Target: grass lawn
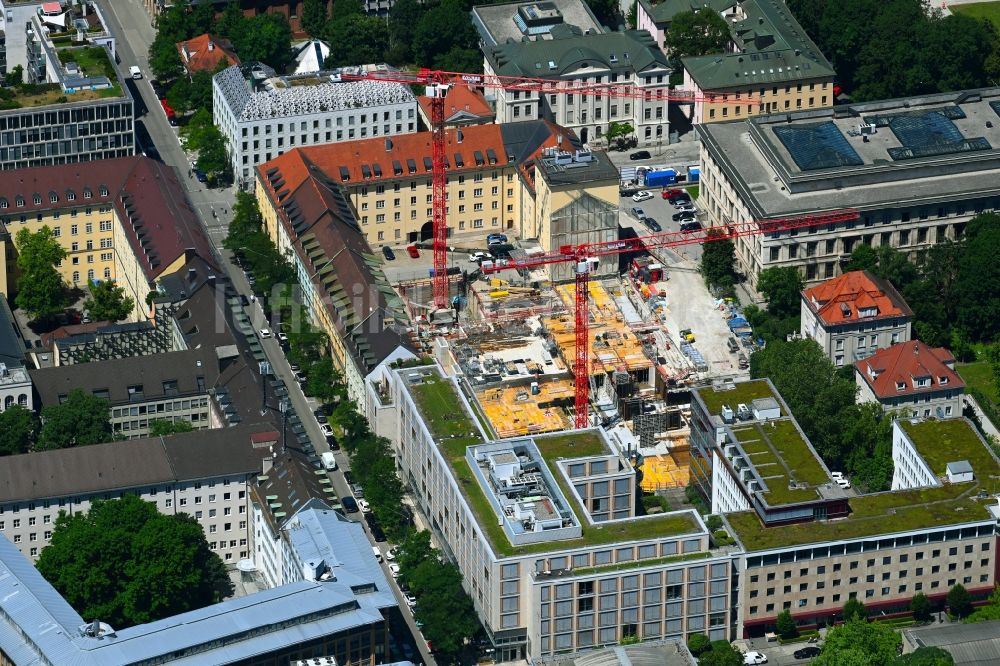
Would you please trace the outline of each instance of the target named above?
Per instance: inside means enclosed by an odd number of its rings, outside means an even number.
[[[603,442],[591,432],[583,435],[570,433],[542,439],[540,450],[582,526],[582,537],[516,547],[512,545],[502,527],[498,524],[493,507],[476,479],[465,458],[466,448],[482,442],[471,420],[460,406],[460,401],[451,383],[428,374],[422,384],[411,386],[411,391],[428,425],[477,519],[496,553],[501,556],[544,552],[553,550],[641,539],[663,535],[680,535],[698,531],[698,525],[689,513],[678,515],[658,515],[646,518],[588,527],[580,507],[554,464],[556,458],[570,456],[589,455],[606,452]]]
[[[692,199],[697,199],[699,195],[700,190],[700,186],[691,186],[686,188]]]
[[[796,482],[817,486],[830,481],[802,437],[791,421],[779,421],[766,425],[755,424],[733,432],[759,474],[767,485],[768,491],[765,496],[769,505],[774,506],[817,499],[818,495],[814,488],[788,488],[789,477],[786,466]]]
[[[961,377],[969,387],[978,389],[990,398],[995,404],[1000,403],[1000,394],[997,393],[997,389],[989,363],[985,361],[974,361],[976,362],[957,364],[956,369]],[[1000,1],[996,4],[1000,9]]]
[[[976,18],[981,18],[989,20],[997,30],[1000,30],[1000,2],[981,2],[972,4],[954,5],[949,7],[953,13],[959,13]]]

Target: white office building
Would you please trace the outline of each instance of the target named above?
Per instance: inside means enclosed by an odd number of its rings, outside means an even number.
[[[341,81],[341,74],[363,72],[363,68],[356,68],[289,76],[278,76],[267,66],[254,63],[229,67],[213,77],[214,121],[227,139],[235,180],[244,188],[253,183],[253,167],[297,147],[416,132],[418,127],[417,100],[408,87],[402,84],[373,81]]]

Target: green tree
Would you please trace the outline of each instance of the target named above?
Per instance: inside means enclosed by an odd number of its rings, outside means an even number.
[[[890,490],[894,468],[892,460],[892,414],[887,415],[879,403],[865,403],[847,409],[843,412],[841,436],[838,459],[850,474],[854,483],[872,492]]]
[[[396,560],[400,568],[400,576],[407,585],[411,585],[411,576],[418,566],[427,560],[436,558],[436,552],[432,545],[430,532],[426,530],[420,530],[409,533],[403,542],[399,544],[396,553]]]
[[[83,306],[94,321],[109,321],[116,322],[127,318],[133,311],[135,304],[135,300],[125,294],[125,289],[116,285],[113,280],[105,280],[99,283],[93,281],[89,282],[90,297],[85,300]]]
[[[32,411],[18,405],[14,405],[0,412],[0,456],[28,453],[34,441],[35,433],[37,429],[37,419]]]
[[[891,627],[880,623],[868,623],[863,618],[855,617],[844,624],[832,629],[827,633],[821,655],[812,661],[813,666],[842,666],[891,664],[896,658],[901,639],[900,635]]]
[[[416,28],[425,10],[424,5],[418,0],[397,0],[393,5],[388,21],[389,35],[389,50],[387,54],[388,61],[397,64],[409,63],[413,62],[413,54],[411,48]]]
[[[160,514],[155,505],[126,494],[121,500],[95,501],[87,513],[60,514],[55,523],[50,544],[43,549],[37,563],[38,570],[84,618],[106,621],[119,630],[202,607],[218,601],[231,588],[222,561],[209,549],[202,527],[188,514]]]
[[[231,37],[234,48],[242,61],[246,62],[257,61],[263,62],[279,72],[284,70],[291,60],[291,30],[285,15],[276,13],[264,13],[245,20]]]
[[[996,620],[1000,620],[1000,585],[994,589],[988,604],[980,607],[963,620],[967,623],[972,623]]]
[[[619,150],[626,150],[628,143],[628,139],[634,135],[634,128],[630,123],[622,121],[613,121],[609,124],[609,128],[606,137],[609,147]]]
[[[473,637],[480,628],[472,602],[461,586],[462,575],[454,563],[426,560],[415,569],[411,576],[413,582],[410,587],[418,597],[415,618],[423,624],[421,631],[426,639],[433,644],[435,651],[457,658],[467,640]]]
[[[4,81],[4,85],[8,86],[8,87],[20,85],[24,82],[23,71],[23,65],[16,65],[5,74]]]
[[[185,113],[202,109],[209,113],[212,107],[212,72],[206,71],[198,71],[191,77],[181,77],[166,91],[167,102],[175,111]]]
[[[860,620],[864,621],[867,617],[867,611],[864,606],[863,603],[855,598],[851,598],[844,604],[842,611],[842,615],[845,622],[850,622],[853,620]]]
[[[601,25],[614,29],[619,25],[621,18],[617,0],[586,0],[587,5],[595,15]]]
[[[731,39],[728,25],[718,12],[707,7],[696,11],[683,11],[674,16],[664,37],[664,49],[676,64],[682,57],[699,56],[726,52]]]
[[[925,622],[931,620],[932,610],[931,602],[924,593],[920,592],[911,597],[910,609],[913,614],[914,619],[921,622]]]
[[[758,277],[757,289],[767,300],[767,310],[769,314],[782,317],[799,315],[801,306],[801,293],[804,287],[804,281],[797,267],[773,267],[761,271]]]
[[[905,655],[898,656],[891,666],[954,666],[954,660],[951,654],[942,648],[925,646],[919,648],[913,652]]]
[[[334,367],[332,359],[324,357],[310,366],[307,374],[308,378],[305,384],[305,393],[325,404],[333,403],[338,396],[347,397],[343,393],[343,379],[338,371]]]
[[[233,215],[227,231],[227,235],[223,242],[223,247],[232,252],[237,252],[242,249],[244,239],[248,236],[262,232],[263,224],[263,219],[256,200],[252,194],[242,190],[237,192],[232,209]]]
[[[735,247],[732,240],[726,239],[724,240],[707,240],[702,245],[702,256],[700,264],[700,272],[709,287],[715,286],[725,291],[730,291],[735,283]],[[709,238],[720,233],[709,230]]]
[[[711,641],[705,634],[699,633],[694,633],[689,636],[687,642],[687,646],[690,652],[696,657],[697,657],[711,649]]]
[[[110,405],[108,401],[78,389],[72,389],[63,403],[43,407],[41,413],[41,426],[38,437],[37,450],[47,450],[90,445],[110,441],[114,438],[109,418]]]
[[[329,21],[324,34],[330,46],[330,52],[325,61],[325,67],[334,68],[359,63],[382,62],[389,47],[389,28],[384,19],[376,16],[368,16],[361,14],[352,14]]]
[[[156,437],[182,433],[192,432],[194,428],[190,421],[178,418],[177,420],[157,419],[149,421],[149,430],[150,436]]]
[[[1000,244],[1000,214],[989,213],[976,216],[970,220],[963,233],[958,262],[958,271],[955,290],[959,297],[958,325],[972,341],[992,341],[1000,329],[1000,262],[996,262],[996,251]]]
[[[226,139],[217,127],[213,126],[204,133],[201,141],[196,162],[196,167],[210,176],[221,177],[228,177],[230,170],[230,162]]]
[[[65,286],[56,266],[67,256],[65,249],[61,246],[48,226],[44,226],[35,233],[25,229],[19,230],[14,238],[17,251],[16,263],[19,270],[18,287],[15,303],[33,319],[45,322],[50,321],[62,314],[67,302]]]
[[[443,0],[440,4],[429,9],[422,15],[414,32],[412,47],[415,61],[429,67],[440,69],[446,69],[443,65],[463,56],[461,52],[453,52],[453,49],[475,49],[478,42],[475,30],[468,18],[468,12],[460,0]],[[481,60],[472,70],[450,70],[453,71],[481,71]]]
[[[150,69],[157,78],[166,81],[170,81],[180,76],[183,70],[183,64],[176,46],[176,41],[167,33],[159,32],[149,48],[148,57]]]
[[[784,638],[794,638],[798,633],[797,625],[789,610],[785,609],[776,617],[776,629],[778,634]]]
[[[232,40],[235,36],[243,31],[246,22],[246,18],[241,8],[238,0],[230,0],[215,23],[214,29],[214,33]]]
[[[302,26],[312,37],[318,37],[322,35],[324,27],[327,21],[327,0],[304,0],[302,11]]]
[[[947,606],[950,614],[959,618],[963,618],[970,614],[973,609],[971,596],[962,584],[957,584],[948,591],[946,599]]]
[[[712,641],[710,650],[702,654],[698,661],[699,666],[742,666],[743,662],[743,655],[736,647],[723,640]]]

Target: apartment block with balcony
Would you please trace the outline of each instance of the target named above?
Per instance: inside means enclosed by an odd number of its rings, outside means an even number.
[[[842,264],[858,246],[889,246],[909,255],[919,253],[936,244],[959,239],[969,218],[999,208],[1000,199],[1000,88],[983,89],[754,117],[737,122],[696,125],[701,143],[701,176],[699,204],[713,226],[755,220],[801,219],[813,214],[849,209],[843,222],[740,237],[735,240],[737,269],[746,275],[753,289],[760,271],[773,266],[797,267],[810,285],[840,275]]]
[[[465,574],[465,586],[501,660],[538,657],[616,643],[631,635],[644,640],[706,633],[713,638],[728,638],[734,630],[731,599],[735,593],[734,550],[710,547],[708,531],[697,514],[688,510],[641,517],[635,514],[636,474],[627,458],[600,429],[493,441],[481,428],[459,379],[445,377],[438,366],[385,369],[382,381],[369,381],[370,400],[382,406],[372,419],[376,433],[392,440],[403,481],[413,490],[418,510],[425,516],[440,546]]]
[[[804,290],[801,303],[801,335],[816,341],[837,368],[851,364],[890,346],[910,340],[913,314],[905,301],[891,283],[866,271],[851,271]]]
[[[891,492],[864,493],[855,488],[841,489],[798,429],[783,400],[767,380],[720,384],[695,390],[692,395],[692,482],[720,514],[742,546],[738,603],[741,635],[757,637],[774,630],[777,615],[787,609],[801,627],[816,626],[839,620],[844,602],[855,597],[875,612],[907,613],[912,595],[923,592],[939,605],[953,584],[963,583],[978,600],[988,596],[996,583],[996,537],[999,512],[991,495],[998,491],[998,462],[966,420],[931,421],[918,425],[898,420],[894,427],[894,475]],[[915,447],[925,464],[918,472],[904,462]]]
[[[955,360],[951,352],[943,348],[932,348],[922,342],[914,340],[881,350],[855,364],[855,374],[858,391],[857,402],[877,402],[888,412],[896,412],[903,416],[943,419],[961,416],[965,383],[955,370]]]

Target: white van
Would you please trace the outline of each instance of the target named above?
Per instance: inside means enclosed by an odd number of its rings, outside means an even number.
[[[328,451],[321,454],[321,459],[322,463],[325,469],[329,471],[337,470],[337,463],[333,453]]]
[[[129,71],[132,79],[138,80],[143,78],[142,72],[138,66],[134,65],[129,68]]]

